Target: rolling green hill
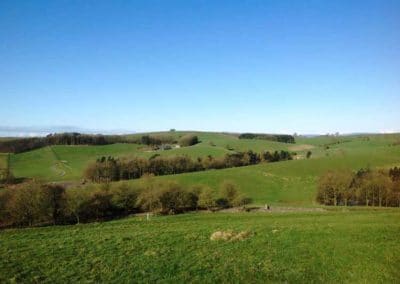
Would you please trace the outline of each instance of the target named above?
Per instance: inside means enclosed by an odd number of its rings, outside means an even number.
[[[144,145],[134,144],[116,144],[101,146],[68,146],[60,145],[47,147],[19,154],[13,154],[11,157],[12,170],[17,177],[34,177],[49,181],[70,180],[76,180],[82,178],[83,171],[88,163],[102,156],[112,156],[116,157],[129,156],[135,156],[150,157],[156,154],[163,156],[183,155],[187,155],[193,158],[204,157],[210,155],[217,157],[222,156],[229,152],[236,151],[244,151],[249,149],[260,152],[266,150],[280,150],[288,148],[288,144],[262,140],[239,140],[236,136],[216,133],[202,133],[197,133],[201,142],[191,147],[185,147],[168,150],[163,150],[153,151]],[[178,138],[188,132],[168,132],[168,136],[171,133]],[[152,133],[152,135],[160,135],[163,133]],[[34,163],[35,167],[31,167]]]
[[[202,142],[193,146],[168,150],[152,151],[142,145],[134,144],[117,144],[101,146],[53,146],[11,156],[11,167],[16,177],[34,177],[49,181],[78,180],[82,178],[82,173],[88,163],[102,156],[112,156],[117,157],[133,155],[148,157],[158,153],[163,156],[180,155],[188,155],[195,158],[209,155],[220,156],[235,150],[239,151],[250,150],[261,152],[267,150],[289,150],[297,153],[296,160],[273,163],[264,163],[252,166],[157,177],[156,179],[175,180],[185,185],[206,184],[216,189],[221,182],[228,179],[237,183],[243,192],[252,198],[255,204],[288,204],[294,206],[314,206],[316,183],[318,176],[328,170],[341,169],[351,169],[355,170],[365,167],[387,167],[400,165],[400,146],[393,146],[393,142],[399,141],[400,135],[341,136],[337,137],[328,136],[310,137],[297,137],[297,144],[289,144],[260,140],[239,139],[233,135],[217,133],[210,133],[196,132]],[[305,159],[306,151],[312,151],[311,159]],[[187,132],[172,132],[177,138]],[[131,183],[140,183],[142,180],[132,180]]]
[[[170,283],[263,283],[267,282],[294,283],[396,283],[400,277],[400,245],[398,238],[400,231],[400,211],[395,209],[383,209],[374,211],[355,210],[344,212],[272,213],[240,213],[187,214],[175,216],[153,217],[147,222],[144,217],[136,217],[115,221],[72,226],[59,226],[43,228],[8,230],[0,233],[0,282],[49,283],[79,282],[122,283],[138,282],[153,283],[157,282]],[[215,231],[247,232],[244,238],[236,241],[213,241],[209,238]]]
[[[191,213],[174,216],[152,216],[148,222],[143,215],[108,222],[66,226],[5,230],[0,232],[0,282],[38,282],[42,283],[67,282],[157,282],[176,283],[184,282],[207,283],[233,282],[252,283],[278,282],[299,283],[319,282],[336,283],[395,283],[400,277],[398,266],[400,251],[398,239],[400,232],[400,212],[398,208],[348,207],[325,207],[315,208],[316,181],[323,172],[336,169],[385,168],[400,165],[399,135],[392,135],[297,137],[297,144],[287,144],[261,140],[239,140],[235,135],[198,132],[201,143],[193,146],[165,151],[152,151],[139,144],[118,144],[102,146],[52,146],[24,153],[11,155],[11,167],[16,177],[34,177],[49,181],[79,180],[87,163],[101,156],[119,157],[133,155],[148,157],[155,155],[221,156],[233,151],[253,150],[260,152],[266,150],[287,150],[297,153],[294,160],[243,167],[155,177],[156,180],[173,180],[189,187],[195,184],[204,184],[216,189],[223,180],[232,180],[239,186],[241,191],[253,199],[253,204],[260,205],[269,204],[274,208],[283,207],[281,211],[242,213]],[[240,239],[228,241],[211,241],[210,236],[217,231],[232,232],[242,234]],[[7,155],[0,155],[0,165],[6,165]],[[306,151],[313,151],[310,160],[305,157]],[[144,179],[136,179],[128,183],[141,183]],[[176,138],[185,133],[175,132]]]
[[[4,169],[7,168],[8,164],[8,154],[0,153],[0,169]]]

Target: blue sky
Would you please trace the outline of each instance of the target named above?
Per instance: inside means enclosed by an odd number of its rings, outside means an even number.
[[[286,133],[369,132],[400,131],[400,1],[171,1],[10,1],[2,0],[0,6],[0,127],[34,127],[71,126],[83,129],[142,131],[182,129],[221,131],[248,131]]]

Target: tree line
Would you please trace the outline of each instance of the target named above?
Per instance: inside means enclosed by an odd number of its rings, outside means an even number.
[[[234,206],[244,206],[252,201],[242,194],[234,183],[227,181],[221,183],[218,190],[202,185],[196,185],[186,189],[178,183],[170,182],[156,182],[150,177],[139,184],[130,184],[126,182],[111,184],[95,184],[78,187],[67,188],[58,184],[48,184],[32,181],[0,191],[0,227],[9,227],[47,225],[74,224],[78,223],[112,219],[140,212],[153,212],[159,214],[175,214],[200,209],[217,210]]]
[[[216,158],[210,155],[204,158],[193,159],[188,156],[181,156],[163,157],[156,155],[148,159],[140,157],[123,158],[119,159],[112,157],[103,157],[88,165],[84,173],[85,178],[93,182],[105,182],[134,179],[139,178],[146,174],[152,174],[157,176],[164,175],[176,174],[214,169],[219,169],[252,165],[262,162],[276,162],[284,160],[292,160],[291,154],[286,151],[276,151],[272,153],[268,151],[261,154],[261,155],[250,150],[246,152],[229,153],[222,157]]]
[[[178,144],[182,147],[194,145],[200,142],[196,135],[188,134],[184,135],[177,140],[171,135],[145,135],[138,137],[129,137],[121,135],[104,135],[98,134],[94,135],[90,134],[84,134],[73,132],[71,133],[60,133],[50,134],[45,137],[40,137],[18,138],[6,140],[0,142],[0,152],[5,153],[20,153],[52,145],[106,145],[118,143],[131,143],[142,144],[152,146],[157,146],[165,144]]]
[[[123,136],[115,135],[97,135],[74,133],[62,133],[58,134],[50,134],[44,137],[19,138],[7,140],[0,143],[0,152],[11,153],[19,153],[28,151],[52,145],[104,145],[118,143],[132,143],[132,140],[127,139]]]
[[[295,143],[295,139],[294,136],[290,135],[272,134],[266,134],[248,133],[243,133],[239,135],[239,139],[257,139],[274,141],[278,142],[289,143]]]
[[[165,144],[178,144],[182,147],[185,147],[194,145],[198,143],[199,143],[199,141],[198,136],[192,134],[188,134],[184,135],[178,139],[171,135],[167,135],[163,134],[164,135],[145,135],[141,136],[140,141],[140,143],[145,145],[152,146],[159,146]]]
[[[381,170],[361,169],[356,172],[346,171],[330,171],[321,176],[318,184],[317,201],[322,204],[335,206],[340,205],[348,206],[349,205],[354,205],[396,207],[400,207],[400,168],[395,167],[389,170]]]

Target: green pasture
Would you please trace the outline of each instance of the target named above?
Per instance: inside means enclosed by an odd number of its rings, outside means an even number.
[[[0,232],[0,283],[82,283],[156,283],[264,283],[268,282],[287,283],[396,283],[400,277],[399,265],[400,261],[400,211],[395,209],[361,210],[352,211],[337,211],[298,213],[197,213],[174,216],[152,217],[148,222],[144,217],[135,217],[109,222],[67,226],[8,230]],[[211,241],[210,236],[217,231],[247,232],[247,237],[236,241]]]

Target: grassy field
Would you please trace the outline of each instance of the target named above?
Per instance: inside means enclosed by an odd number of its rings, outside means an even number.
[[[87,282],[127,283],[132,282],[162,282],[173,283],[192,282],[197,283],[278,282],[301,283],[319,282],[338,283],[396,283],[400,278],[399,264],[400,260],[400,210],[367,210],[346,211],[348,212],[270,213],[195,213],[176,216],[154,217],[148,222],[142,217],[134,217],[116,221],[72,226],[9,230],[0,232],[0,282],[38,282],[42,283]],[[250,232],[246,239],[234,241],[211,241],[210,236],[214,231]]]
[[[0,153],[0,169],[6,169],[8,166],[8,154]]]
[[[354,208],[327,208],[322,212],[303,212],[301,207],[315,207],[316,180],[323,172],[336,169],[385,168],[400,165],[400,146],[393,146],[394,142],[399,141],[400,135],[379,135],[359,136],[298,138],[296,144],[287,144],[258,140],[240,140],[230,134],[198,133],[202,142],[194,146],[166,151],[149,151],[136,144],[120,144],[101,146],[53,146],[11,156],[11,167],[16,177],[34,177],[49,181],[70,180],[79,180],[87,163],[101,156],[113,156],[117,157],[133,155],[148,157],[155,154],[170,155],[186,154],[193,157],[210,155],[219,156],[234,150],[270,151],[283,149],[297,152],[299,159],[274,163],[264,163],[252,166],[157,177],[154,179],[179,181],[182,185],[204,184],[216,189],[223,180],[233,180],[242,192],[253,199],[253,204],[291,207],[298,212],[276,213],[195,213],[173,216],[153,216],[149,222],[142,216],[101,223],[0,231],[0,283],[15,282],[61,283],[66,282],[163,282],[226,283],[239,282],[254,283],[277,282],[302,283],[318,282],[339,283],[396,283],[400,277],[400,209]],[[215,231],[231,231],[238,233],[244,231],[249,233],[246,239],[233,241],[211,241],[210,237]],[[0,165],[6,165],[6,155],[1,155]],[[305,153],[310,150],[312,154],[311,159],[305,159]],[[139,179],[128,181],[132,183],[142,183]]]
[[[201,143],[190,147],[185,147],[166,151],[160,150],[156,151],[152,151],[138,144],[119,144],[100,146],[53,146],[13,155],[11,157],[12,170],[17,177],[34,177],[49,181],[68,180],[74,180],[82,178],[83,172],[88,163],[102,156],[112,156],[116,157],[129,156],[136,156],[149,157],[156,154],[163,156],[187,155],[193,158],[204,157],[210,155],[217,157],[222,156],[231,151],[226,148],[237,151],[252,150],[260,152],[267,150],[282,150],[288,148],[288,144],[261,140],[239,140],[236,136],[214,133],[205,133],[199,132],[198,134]],[[172,133],[177,137],[186,133],[177,132]],[[35,167],[31,166],[35,163]]]
[[[183,174],[178,175],[157,177],[157,179],[174,180],[186,185],[197,184],[206,184],[216,189],[223,180],[231,180],[238,184],[243,192],[252,198],[255,204],[263,204],[267,203],[276,205],[281,204],[288,204],[292,206],[315,206],[316,181],[320,175],[329,170],[340,169],[350,169],[357,170],[364,167],[380,167],[384,168],[400,165],[400,146],[389,146],[391,139],[372,139],[365,141],[358,138],[354,138],[349,142],[333,145],[327,150],[320,147],[312,149],[313,155],[311,159],[304,159],[274,163],[264,163],[254,166],[227,169]],[[310,144],[315,142],[313,138],[309,138]],[[140,180],[133,180],[132,183],[140,183]]]
[[[202,142],[194,146],[164,151],[149,151],[138,144],[120,144],[101,146],[53,146],[11,156],[11,167],[16,177],[34,177],[49,181],[70,180],[80,180],[86,164],[101,156],[113,156],[117,157],[134,155],[148,157],[155,154],[166,155],[180,155],[184,154],[194,157],[203,157],[208,155],[221,156],[228,152],[226,145],[237,150],[246,150],[251,149],[257,151],[286,149],[297,152],[300,159],[268,164],[264,163],[254,166],[217,170],[159,177],[157,179],[175,180],[185,185],[205,184],[217,189],[219,184],[225,180],[231,180],[237,183],[243,192],[252,198],[255,204],[288,204],[292,206],[314,206],[316,183],[317,177],[328,170],[341,169],[351,169],[355,170],[365,167],[388,167],[400,165],[400,146],[392,146],[400,137],[399,135],[369,135],[367,139],[363,136],[350,136],[330,137],[324,136],[308,138],[298,136],[296,144],[289,144],[260,140],[240,140],[235,136],[224,134],[199,132],[197,134]],[[313,152],[310,159],[305,159],[304,154],[309,150]],[[132,183],[140,183],[140,180],[133,180]],[[183,135],[183,133],[177,132],[173,135]]]

